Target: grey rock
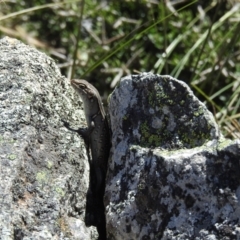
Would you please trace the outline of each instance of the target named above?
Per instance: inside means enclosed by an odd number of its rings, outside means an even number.
[[[1,239],[66,239],[97,239],[97,233],[95,228],[86,228],[84,222],[86,199],[89,177],[89,166],[83,141],[77,134],[69,131],[64,127],[61,119],[66,120],[77,127],[84,126],[84,116],[79,97],[75,94],[68,81],[61,74],[53,60],[35,49],[25,45],[14,39],[6,38],[0,40],[0,136],[0,233]]]
[[[144,73],[140,75],[134,75],[123,78],[109,99],[109,110],[112,133],[112,147],[110,155],[108,174],[106,184],[105,199],[108,239],[179,239],[195,239],[199,240],[212,239],[240,239],[240,144],[239,140],[232,141],[226,139],[222,136],[213,116],[207,109],[204,104],[200,102],[186,84],[169,76],[162,76],[149,73]]]

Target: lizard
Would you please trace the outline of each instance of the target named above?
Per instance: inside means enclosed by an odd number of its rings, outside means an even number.
[[[105,111],[98,91],[93,85],[88,82],[84,80],[72,79],[71,84],[76,91],[80,96],[83,102],[85,116],[87,123],[88,128],[84,132],[82,129],[82,132],[78,130],[79,134],[85,139],[88,146],[86,147],[90,148],[91,152],[92,159],[91,164],[94,169],[95,174],[96,178],[96,184],[95,189],[97,193],[101,190],[102,184],[105,184],[105,179],[107,170],[107,166],[108,158],[110,147],[110,137],[109,128]]]
[[[97,226],[100,235],[100,231],[102,236],[106,236],[105,224],[105,220],[103,199],[104,195],[105,187],[105,180],[106,176],[108,159],[110,148],[110,133],[106,115],[103,106],[98,90],[92,85],[88,82],[84,80],[72,79],[71,84],[76,91],[80,96],[83,103],[85,116],[87,124],[87,129],[81,128],[77,130],[71,129],[66,122],[64,123],[67,128],[74,131],[79,133],[83,138],[87,147],[87,153],[89,159],[89,147],[91,151],[90,171],[90,178],[95,180],[93,188],[95,201],[97,201],[98,211],[100,215],[101,221],[97,220],[96,226]],[[92,173],[95,177],[91,176]]]

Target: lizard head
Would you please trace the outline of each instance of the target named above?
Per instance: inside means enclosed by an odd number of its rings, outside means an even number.
[[[83,102],[84,106],[84,111],[86,112],[90,111],[90,112],[95,114],[99,111],[99,107],[101,111],[103,109],[101,109],[102,107],[101,98],[96,88],[88,82],[84,80],[75,79],[71,79],[71,84],[80,96]]]

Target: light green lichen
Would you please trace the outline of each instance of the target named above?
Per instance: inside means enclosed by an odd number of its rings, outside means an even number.
[[[160,119],[161,124],[152,126],[151,116],[147,115],[145,121],[140,123],[139,132],[141,136],[139,144],[143,147],[149,147],[168,146],[172,149],[177,148],[192,148],[203,145],[207,142],[212,139],[211,131],[218,131],[215,128],[214,120],[209,117],[207,113],[207,109],[202,105],[195,101],[192,94],[184,93],[181,98],[181,93],[164,87],[166,80],[164,78],[162,84],[156,82],[153,87],[152,85],[147,93],[147,100],[149,108],[149,113],[156,118]],[[191,106],[192,101],[193,102],[192,109]],[[187,107],[191,107],[188,111]],[[188,105],[185,110],[185,105]]]
[[[160,142],[160,137],[157,135],[150,135],[148,141],[149,139],[148,143],[149,141],[150,146],[156,146],[154,145],[159,146],[161,141]]]
[[[17,141],[13,139],[12,138],[8,139],[7,137],[7,139],[1,136],[0,137],[0,144],[3,143],[14,143]]]
[[[36,180],[40,183],[42,184],[47,182],[48,178],[47,175],[48,177],[47,172],[43,171],[40,172],[39,171],[36,175]]]
[[[148,138],[150,136],[149,133],[149,128],[147,124],[147,121],[145,121],[145,122],[141,124],[140,128],[141,134],[144,138]]]
[[[144,147],[159,146],[161,142],[161,138],[159,133],[159,129],[157,130],[155,134],[151,133],[149,125],[147,121],[145,121],[145,122],[141,124],[140,129],[141,138],[140,145]]]
[[[180,102],[180,105],[184,105],[185,103],[184,99],[183,101],[182,99]]]
[[[197,117],[203,114],[204,112],[203,108],[201,107],[199,107],[197,111],[193,112],[193,114],[196,118]]]
[[[52,168],[53,164],[53,162],[49,161],[47,161],[47,168],[50,169]]]
[[[226,139],[223,137],[222,136],[218,142],[218,149],[220,152],[223,148],[224,149],[231,144],[232,146],[233,142],[233,141],[229,139]]]
[[[157,85],[155,85],[155,87],[156,91],[153,91],[149,92],[148,97],[148,101],[151,107],[154,108],[159,104],[161,99],[165,98],[164,92],[163,91],[161,87]]]
[[[58,187],[56,187],[55,190],[60,197],[62,197],[66,194],[65,193],[62,188]]]
[[[10,154],[9,156],[8,154],[8,159],[11,160],[15,160],[16,159],[16,155],[14,154]]]

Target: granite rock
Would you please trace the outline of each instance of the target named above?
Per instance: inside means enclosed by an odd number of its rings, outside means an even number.
[[[183,82],[168,76],[157,75],[150,73],[143,73],[139,75],[134,75],[123,78],[112,94],[109,100],[109,112],[111,121],[112,137],[112,143],[105,195],[106,215],[108,238],[120,240],[125,239],[194,239],[199,240],[212,239],[240,239],[240,180],[239,176],[240,170],[240,140],[233,141],[225,139],[222,135],[212,115],[207,109],[203,103],[198,100],[188,86]]]
[[[86,193],[88,189],[89,177],[89,167],[84,144],[81,138],[75,133],[68,131],[63,125],[62,120],[67,120],[77,127],[84,124],[84,115],[79,98],[71,87],[68,80],[61,75],[59,69],[53,60],[35,49],[25,45],[17,40],[6,37],[0,40],[0,136],[0,232],[1,239],[21,239],[25,240],[36,239],[72,239],[97,239],[97,233],[95,227],[87,228],[84,223],[86,200]]]

